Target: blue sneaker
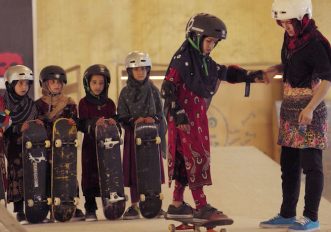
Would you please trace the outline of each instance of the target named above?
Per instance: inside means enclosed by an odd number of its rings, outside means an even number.
[[[310,219],[306,217],[303,217],[298,220],[291,226],[289,227],[288,231],[291,232],[298,232],[296,231],[303,232],[308,232],[317,231],[321,228],[320,227],[319,221],[313,221]]]
[[[266,221],[261,222],[259,226],[262,228],[286,228],[291,226],[296,222],[296,218],[294,217],[289,218],[285,218],[281,216],[278,213],[278,215]]]

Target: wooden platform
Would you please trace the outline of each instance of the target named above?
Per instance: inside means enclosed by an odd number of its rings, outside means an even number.
[[[215,206],[234,219],[235,223],[227,228],[228,232],[279,231],[286,232],[286,229],[259,229],[258,225],[260,221],[267,219],[278,213],[281,200],[280,166],[254,147],[225,147],[221,148],[212,149],[212,169],[213,185],[206,188],[208,202]],[[167,231],[168,223],[174,223],[163,219],[153,219],[149,220],[143,219],[131,221],[117,220],[119,221],[105,221],[100,208],[98,211],[99,222],[77,222],[31,225],[23,226],[29,232],[70,232],[94,232],[113,231],[130,232],[134,231],[149,232],[163,232]],[[320,209],[321,232],[331,232],[331,203],[322,198]],[[164,185],[163,190],[165,197],[163,210],[167,210],[167,207],[171,200],[172,191]],[[298,216],[302,215],[303,205],[303,196],[301,193],[301,197],[298,207]],[[192,204],[192,198],[190,192],[186,190],[186,201]],[[83,209],[83,198],[79,208]],[[101,207],[100,201],[98,201],[98,207]],[[304,186],[302,186],[302,194]]]

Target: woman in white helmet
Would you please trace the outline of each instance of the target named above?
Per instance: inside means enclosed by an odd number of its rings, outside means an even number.
[[[318,31],[312,16],[312,5],[310,0],[274,0],[272,7],[272,16],[285,31],[281,57],[282,63],[266,70],[269,77],[279,73],[283,74],[284,86],[284,97],[281,108],[278,144],[282,146],[281,155],[282,187],[283,199],[279,214],[271,219],[260,223],[260,227],[289,227],[289,231],[315,231],[319,229],[318,212],[323,186],[322,152],[327,146],[327,110],[323,100],[331,85],[331,51],[329,41]],[[301,167],[306,177],[305,202],[303,217],[299,219],[296,218],[296,208],[299,197],[300,187]]]

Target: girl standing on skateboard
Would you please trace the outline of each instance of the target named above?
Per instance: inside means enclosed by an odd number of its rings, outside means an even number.
[[[42,89],[42,97],[36,101],[36,104],[43,120],[50,139],[52,138],[52,130],[54,121],[59,118],[69,118],[72,124],[76,124],[77,118],[77,111],[75,102],[71,98],[64,95],[62,91],[63,91],[63,87],[67,82],[67,77],[65,71],[60,66],[51,65],[43,68],[40,73],[39,82]],[[76,208],[75,214],[72,220],[84,220],[84,214],[80,209]],[[79,196],[79,186],[77,193]]]
[[[96,221],[97,219],[96,213],[97,207],[95,197],[100,196],[99,177],[98,173],[96,149],[95,136],[95,130],[96,126],[105,124],[105,119],[110,119],[109,123],[116,126],[116,121],[113,119],[116,115],[116,107],[114,102],[108,96],[108,91],[111,80],[110,73],[106,66],[100,64],[96,64],[89,67],[84,73],[83,82],[86,96],[80,100],[79,105],[80,130],[84,133],[84,136],[82,148],[82,186],[83,194],[85,197],[85,206],[86,214],[85,221]]]
[[[142,122],[147,123],[163,123],[163,113],[161,97],[159,91],[149,79],[151,67],[151,61],[147,53],[139,52],[130,52],[126,58],[125,63],[128,75],[127,85],[121,90],[118,103],[118,110],[119,120],[124,128],[125,132],[123,158],[123,164],[124,184],[126,187],[130,187],[131,200],[132,204],[123,215],[123,219],[136,219],[140,218],[138,206],[139,196],[137,190],[137,179],[135,157],[135,151],[134,130],[135,124]],[[161,157],[161,175],[162,183],[164,183],[164,173]],[[160,216],[163,216],[163,210],[160,211]],[[164,137],[160,139],[164,141]],[[162,131],[160,135],[164,134]]]
[[[210,170],[210,146],[207,113],[208,108],[213,96],[216,92],[221,81],[225,80],[232,83],[260,81],[263,77],[262,71],[251,72],[235,66],[228,67],[218,64],[210,57],[210,53],[221,40],[226,38],[227,32],[225,24],[218,18],[209,14],[200,13],[192,17],[187,24],[186,29],[186,39],[173,57],[168,68],[161,92],[165,100],[165,112],[167,116],[168,124],[168,164],[169,186],[174,179],[175,185],[173,195],[173,202],[169,207],[166,217],[170,219],[177,218],[194,218],[206,220],[223,220],[232,225],[233,221],[220,211],[208,204],[206,196],[203,189],[204,186],[212,184]],[[183,197],[185,188],[188,185],[192,193],[196,208],[194,212],[190,206],[184,203]]]
[[[318,212],[323,188],[323,180],[322,152],[327,146],[327,109],[323,100],[331,85],[331,55],[330,42],[318,31],[312,16],[312,5],[311,0],[274,0],[272,7],[272,16],[285,31],[283,44],[281,52],[281,64],[266,69],[269,77],[279,74],[283,74],[284,88],[284,98],[282,102],[280,113],[280,124],[278,140],[278,144],[282,146],[280,163],[282,175],[282,202],[279,214],[269,220],[260,223],[260,227],[289,227],[289,231],[315,231],[319,230]],[[306,176],[305,205],[302,218],[296,221],[296,208],[300,192],[301,168]]]
[[[8,175],[8,185],[7,198],[8,202],[14,202],[14,212],[16,212],[16,220],[22,224],[27,224],[27,222],[24,211],[23,175],[22,152],[22,143],[21,139],[22,133],[27,127],[26,121],[36,119],[38,116],[37,108],[33,100],[29,97],[28,93],[33,83],[33,73],[28,67],[21,65],[16,65],[8,68],[4,75],[6,87],[6,91],[4,96],[5,108],[10,111],[12,121],[12,125],[6,130],[4,135],[7,143],[7,147]]]

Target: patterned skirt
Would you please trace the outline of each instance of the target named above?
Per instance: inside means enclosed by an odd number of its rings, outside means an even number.
[[[298,120],[300,112],[306,107],[312,98],[314,90],[317,86],[316,84],[312,89],[308,88],[293,88],[287,83],[285,83],[284,88],[284,97],[283,101],[281,105],[280,114],[280,124],[278,140],[278,144],[282,146],[304,149],[305,148],[314,148],[323,150],[327,148],[327,109],[325,103],[322,101],[313,112],[313,119],[310,125],[299,125]]]

